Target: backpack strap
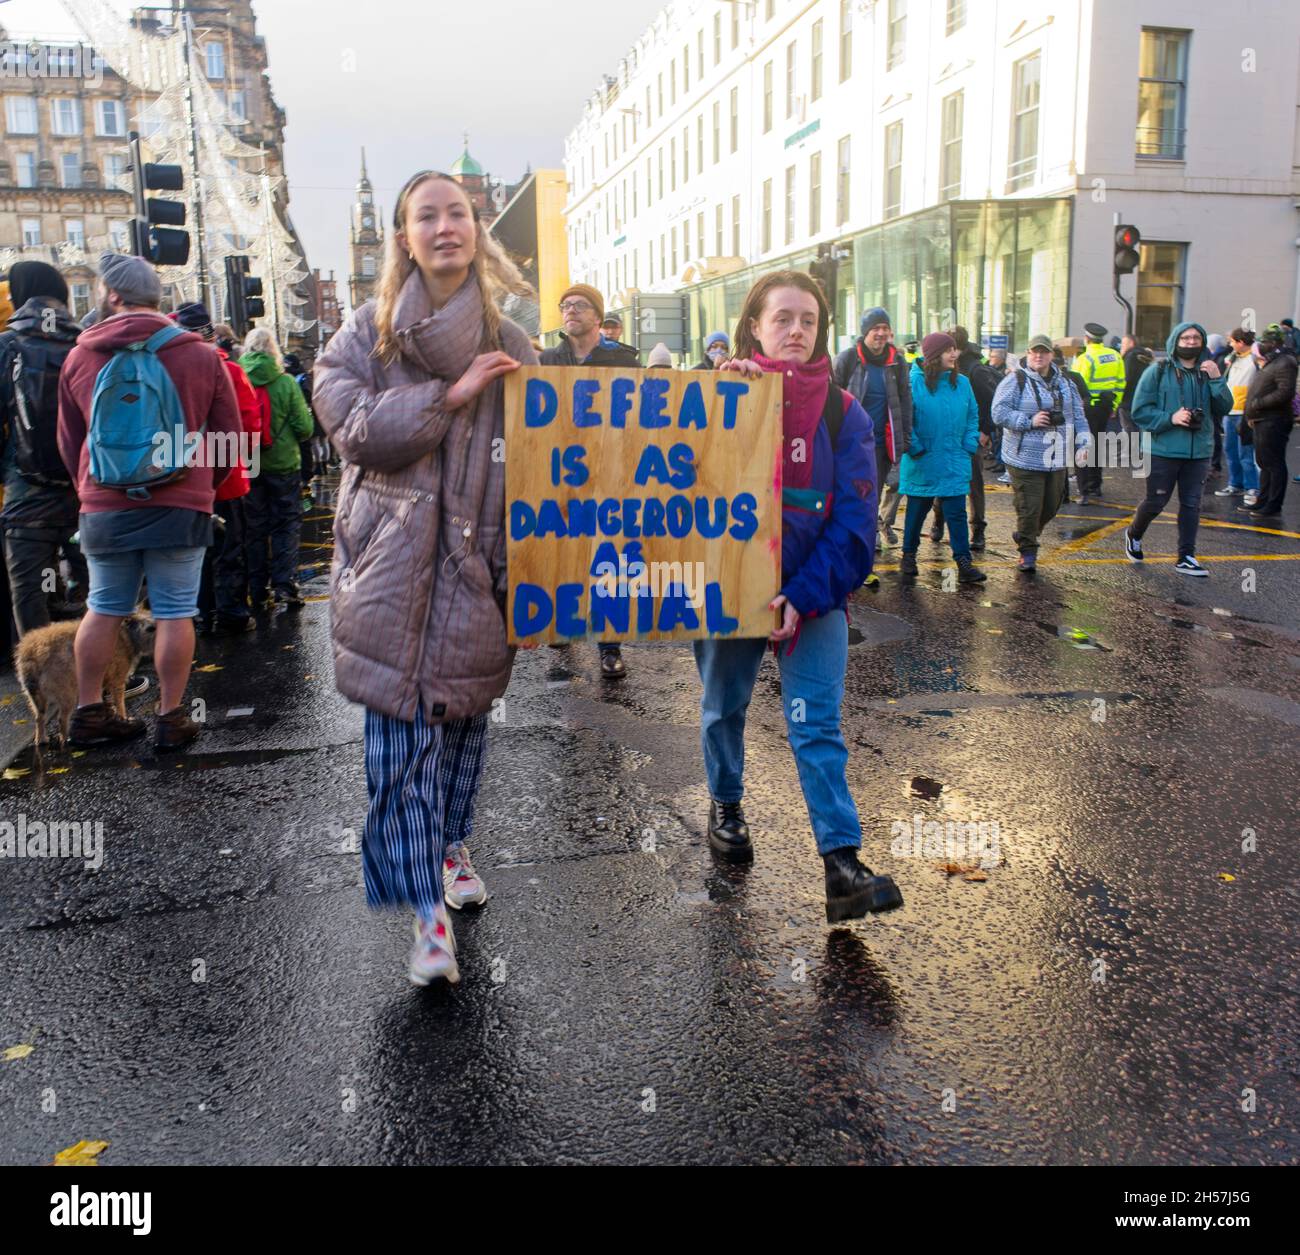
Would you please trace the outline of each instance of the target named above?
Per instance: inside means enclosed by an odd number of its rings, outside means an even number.
[[[836,451],[845,416],[843,391],[831,380],[822,416],[822,420],[826,425],[831,441],[832,456]]]
[[[138,346],[144,350],[155,354],[164,346],[180,335],[186,334],[185,330],[174,324],[170,324],[160,329]],[[138,347],[132,344],[132,348]]]

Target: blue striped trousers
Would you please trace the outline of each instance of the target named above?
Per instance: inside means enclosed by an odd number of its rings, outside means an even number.
[[[443,900],[442,865],[446,847],[468,840],[484,761],[488,720],[486,714],[435,724],[425,721],[422,703],[413,722],[406,722],[366,709],[364,737],[366,773],[369,804],[363,835],[363,867],[367,904],[374,909],[414,908],[421,917],[430,920]]]

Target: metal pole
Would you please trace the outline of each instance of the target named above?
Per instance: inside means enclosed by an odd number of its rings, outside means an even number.
[[[270,181],[265,166],[265,149],[263,145],[263,170],[261,175],[262,199],[266,224],[264,235],[265,242],[266,276],[264,283],[264,290],[269,296],[271,303],[271,316],[277,343],[284,347],[281,337],[280,308],[274,266],[274,257],[272,243],[272,230],[273,226],[271,202]]]
[[[193,31],[192,19],[185,10],[185,0],[179,0],[182,10],[184,33],[184,66],[185,84],[184,99],[189,145],[197,253],[198,299],[211,310],[211,284],[207,263],[205,230],[203,212],[203,197],[199,172],[198,146],[193,103],[193,84],[191,62]]]
[[[132,226],[131,250],[134,255],[141,257],[148,256],[146,247],[148,227],[144,190],[144,175],[140,137],[137,131],[130,131],[129,136],[129,151],[131,156],[134,210],[135,216]]]

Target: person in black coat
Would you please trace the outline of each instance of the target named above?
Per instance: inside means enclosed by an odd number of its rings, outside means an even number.
[[[1298,371],[1296,358],[1286,349],[1284,335],[1279,326],[1272,325],[1260,335],[1257,341],[1257,351],[1264,364],[1250,385],[1245,402],[1244,417],[1253,433],[1256,462],[1260,469],[1260,484],[1257,503],[1249,512],[1252,520],[1279,522],[1288,482],[1286,459],[1287,445],[1294,422]]]

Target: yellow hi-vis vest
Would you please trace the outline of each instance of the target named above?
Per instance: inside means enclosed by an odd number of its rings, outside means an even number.
[[[1113,394],[1117,403],[1123,393],[1126,385],[1126,373],[1122,355],[1104,344],[1089,342],[1078,359],[1076,369],[1085,381],[1094,400],[1106,393]]]

